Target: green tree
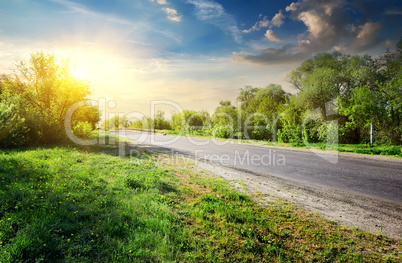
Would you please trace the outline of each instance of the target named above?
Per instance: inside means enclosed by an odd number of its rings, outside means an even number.
[[[79,122],[86,122],[90,124],[92,130],[96,128],[96,124],[100,121],[101,112],[100,112],[98,107],[93,105],[88,101],[87,101],[85,105],[79,108],[75,111],[73,115],[73,119],[76,123]]]
[[[254,98],[258,89],[259,88],[255,88],[249,85],[247,85],[240,89],[240,92],[237,98],[238,101],[240,101],[242,110],[248,111],[250,108],[250,100]]]
[[[89,89],[89,83],[74,77],[68,60],[58,61],[54,55],[38,52],[31,55],[28,61],[18,61],[13,69],[13,73],[7,76],[4,81],[4,89],[8,91],[8,96],[16,96],[22,99],[18,109],[20,117],[25,120],[25,126],[29,128],[28,136],[31,143],[49,144],[61,141],[67,139],[64,127],[64,119],[69,108],[75,103],[83,100],[90,94]]]
[[[21,146],[27,143],[28,140],[27,135],[28,129],[25,124],[25,120],[20,116],[19,109],[21,105],[21,99],[16,96],[5,96],[2,93],[0,96],[0,148],[7,148]]]
[[[129,126],[132,125],[130,121],[128,121],[128,118],[124,116],[115,116],[111,118],[106,120],[101,123],[100,128],[104,129],[105,130],[113,130],[118,129],[131,127]]]
[[[252,109],[252,113],[259,113],[263,114],[266,118],[271,119],[273,114],[278,114],[282,109],[282,105],[286,103],[286,99],[288,95],[282,88],[280,85],[270,84],[265,88],[257,90],[255,96],[250,101],[250,106]]]
[[[174,113],[172,116],[171,128],[177,132],[185,132],[193,130],[210,129],[210,117],[208,112],[206,111],[184,110],[182,112],[178,113]]]
[[[164,114],[166,113],[162,112],[164,111],[158,110],[155,115],[154,124],[155,129],[163,130],[166,129],[170,129],[170,123],[169,121],[165,119]]]
[[[231,101],[227,100],[223,100],[219,102],[219,106],[216,108],[214,113],[212,116],[212,121],[213,125],[229,125],[235,128],[236,130],[238,115],[238,111],[235,106],[231,105]]]

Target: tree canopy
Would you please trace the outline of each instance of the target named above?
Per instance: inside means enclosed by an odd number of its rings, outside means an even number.
[[[64,122],[68,109],[75,103],[81,101],[85,101],[90,93],[88,82],[74,77],[68,60],[58,61],[54,55],[38,52],[31,55],[27,61],[18,61],[14,66],[12,74],[4,76],[2,81],[0,102],[3,109],[7,107],[8,110],[1,110],[1,114],[8,114],[8,119],[12,119],[15,127],[11,129],[2,125],[1,130],[8,130],[8,135],[3,132],[2,141],[2,145],[6,147],[8,139],[19,133],[24,144],[46,144],[58,142],[66,139]],[[73,125],[77,125],[80,122],[86,122],[92,128],[94,128],[100,114],[97,108],[93,106],[87,101],[84,106],[78,109],[73,117]],[[9,121],[7,125],[11,125]]]

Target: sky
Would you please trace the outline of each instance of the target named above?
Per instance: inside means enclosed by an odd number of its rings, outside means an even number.
[[[379,55],[388,48],[393,48],[402,35],[402,2],[398,0],[367,1],[327,0],[301,0],[297,1],[243,0],[0,0],[0,73],[10,73],[10,67],[18,60],[26,60],[32,52],[40,51],[55,54],[57,58],[70,60],[76,76],[91,81],[91,99],[109,102],[103,112],[137,112],[148,116],[152,105],[165,111],[168,117],[175,108],[214,111],[220,100],[230,100],[234,103],[240,89],[246,85],[263,88],[272,83],[281,85],[286,92],[296,93],[286,79],[286,74],[317,53],[339,51],[348,54]]]

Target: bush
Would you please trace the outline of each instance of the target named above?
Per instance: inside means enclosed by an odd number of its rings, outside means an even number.
[[[9,97],[0,101],[0,148],[9,148],[22,146],[26,144],[29,140],[27,134],[29,130],[26,126],[25,119],[21,118],[18,111],[19,103],[19,99],[16,97]]]
[[[92,124],[88,122],[83,122],[79,121],[73,128],[73,133],[78,137],[85,139],[87,139],[90,135],[92,131]]]
[[[278,129],[277,136],[278,142],[291,143],[300,143],[302,142],[301,133],[301,126],[299,125],[283,125],[285,126],[281,129]]]
[[[402,156],[402,150],[401,152],[402,148],[399,146],[391,146],[391,147],[384,149],[381,154],[391,155]]]
[[[234,139],[245,139],[245,136],[243,132],[238,132],[234,134]]]
[[[233,136],[233,128],[232,128],[228,126],[218,126],[213,130],[212,135],[214,137],[223,138],[227,139],[228,138],[232,138]]]
[[[270,136],[270,134],[269,130],[265,129],[254,129],[250,134],[250,139],[259,140],[269,140]]]

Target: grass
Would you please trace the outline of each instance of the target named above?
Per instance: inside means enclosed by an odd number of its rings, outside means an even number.
[[[260,145],[266,145],[280,147],[301,148],[305,148],[321,150],[335,151],[360,154],[377,155],[398,157],[402,157],[402,145],[381,145],[373,144],[375,145],[365,144],[338,144],[314,143],[310,143],[307,145],[304,143],[292,143],[274,142],[258,140],[231,139],[213,138],[215,140],[230,141],[253,144]],[[212,138],[211,136],[202,135],[200,134],[190,134],[190,135],[169,130],[163,130],[166,134],[173,135],[187,136],[203,138]]]
[[[278,200],[264,207],[259,205],[253,198],[234,190],[223,180],[199,171],[192,170],[177,159],[173,162],[171,157],[143,152],[137,157],[117,157],[118,150],[113,146],[76,147],[60,145],[52,148],[36,148],[0,151],[0,262],[221,262],[401,262],[401,242],[355,229],[349,229],[299,209],[290,203]]]

